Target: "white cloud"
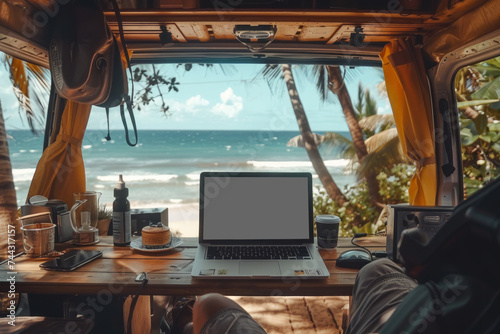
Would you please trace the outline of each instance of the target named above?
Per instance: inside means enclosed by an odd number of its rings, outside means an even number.
[[[204,107],[210,104],[209,100],[203,99],[199,94],[188,99],[184,104],[184,111],[191,113],[197,113],[200,109],[200,107]]]
[[[242,97],[235,95],[231,87],[230,87],[220,94],[221,101],[212,107],[211,112],[217,115],[224,115],[228,117],[228,118],[232,118],[236,116],[243,108],[243,101]]]
[[[174,101],[176,100],[169,100],[165,102],[169,105],[171,111],[175,113],[189,113],[194,114],[200,111],[202,107],[209,106],[210,102],[198,95],[191,97],[184,102]]]

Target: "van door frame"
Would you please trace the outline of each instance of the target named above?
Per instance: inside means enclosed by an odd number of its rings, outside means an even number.
[[[459,69],[500,55],[500,29],[464,45],[442,57],[440,63],[428,71],[433,99],[433,105],[436,134],[436,154],[438,183],[437,184],[436,205],[455,206],[464,199],[463,176],[461,153],[460,128],[455,90],[455,76]],[[455,169],[451,174],[447,175],[442,168],[447,162],[451,163]],[[451,158],[446,151],[446,143],[451,144]]]

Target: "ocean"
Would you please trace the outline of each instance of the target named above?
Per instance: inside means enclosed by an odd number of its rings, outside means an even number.
[[[313,173],[315,186],[321,186],[304,148],[286,146],[287,142],[300,133],[292,131],[206,131],[182,130],[139,130],[139,144],[133,148],[126,144],[124,130],[111,131],[112,140],[108,142],[103,137],[107,134],[100,130],[87,130],[82,147],[87,179],[87,190],[102,192],[100,203],[105,203],[110,207],[113,200],[113,193],[119,174],[123,174],[123,178],[129,191],[129,199],[132,208],[175,207],[198,204],[199,182],[199,174],[203,171],[237,171],[241,172],[284,171],[307,171]],[[18,204],[24,205],[32,176],[43,149],[43,134],[36,138],[28,130],[9,130],[9,147]],[[341,187],[355,182],[355,176],[343,172],[348,160],[340,158],[336,151],[321,149],[324,161],[337,184]]]

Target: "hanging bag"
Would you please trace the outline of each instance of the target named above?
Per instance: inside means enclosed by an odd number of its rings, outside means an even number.
[[[121,59],[119,44],[106,22],[102,9],[98,0],[74,0],[60,7],[60,11],[54,18],[52,26],[52,36],[49,48],[49,61],[51,73],[58,94],[62,97],[79,103],[90,104],[105,108],[108,124],[108,133],[105,139],[110,140],[109,125],[109,108],[120,105],[120,111],[126,134],[126,141],[131,146],[135,146],[137,142],[137,131],[131,99],[128,94],[128,85],[125,67]],[[113,6],[119,22],[120,35],[127,62],[128,67],[130,70],[130,61],[124,41],[124,37],[118,5],[112,0]],[[125,105],[134,128],[135,142],[130,142],[125,114]]]
[[[52,78],[58,93],[63,98],[80,103],[98,105],[106,102],[110,94],[112,83],[113,61],[115,49],[113,42],[114,37],[107,24],[102,11],[98,2],[93,0],[89,1],[74,0],[69,3],[61,6],[58,14],[54,17],[52,33],[49,49],[49,61]]]

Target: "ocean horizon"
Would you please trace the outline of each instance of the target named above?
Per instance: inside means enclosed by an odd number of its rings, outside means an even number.
[[[314,186],[322,187],[304,148],[285,146],[290,139],[300,134],[298,131],[287,131],[173,130],[140,130],[138,146],[132,148],[126,144],[124,130],[111,130],[111,141],[104,140],[106,132],[99,130],[87,130],[82,145],[82,150],[86,172],[87,190],[102,192],[100,203],[106,203],[109,207],[114,200],[113,191],[121,173],[129,191],[130,208],[175,207],[199,203],[199,174],[204,171],[263,172],[312,172],[314,179]],[[10,154],[18,205],[24,204],[34,171],[42,153],[43,145],[43,135],[36,137],[28,130],[8,130]],[[320,151],[327,167],[335,181],[341,187],[355,182],[355,175],[344,173],[348,161],[339,156],[338,151],[321,148]],[[345,131],[343,135],[350,137]]]

